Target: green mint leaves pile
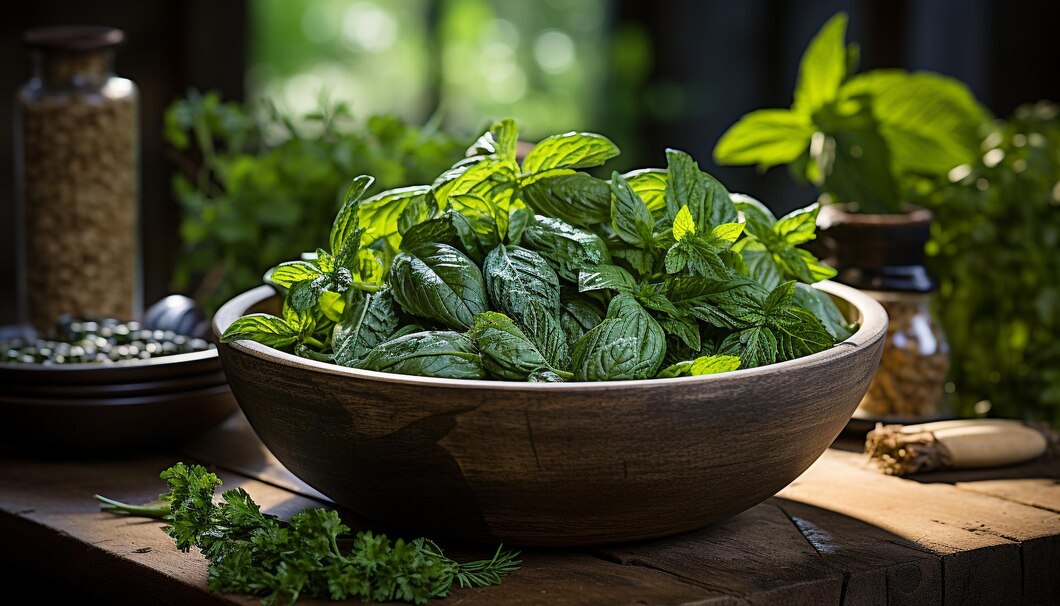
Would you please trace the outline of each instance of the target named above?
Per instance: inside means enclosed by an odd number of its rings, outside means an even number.
[[[518,552],[504,551],[499,547],[491,559],[461,564],[444,556],[439,546],[422,537],[407,543],[363,530],[349,539],[349,529],[334,510],[308,509],[293,516],[287,524],[261,510],[242,487],[223,492],[220,504],[214,501],[215,488],[222,484],[218,477],[201,466],[178,463],[160,474],[170,487],[157,505],[132,506],[96,495],[104,511],[161,519],[169,524],[165,529],[182,552],[197,547],[209,561],[208,584],[210,591],[263,596],[265,604],[294,603],[301,596],[337,600],[356,599],[379,602],[398,600],[418,604],[446,596],[455,582],[461,587],[482,587],[496,584],[519,566]]]
[[[800,246],[814,238],[816,205],[778,219],[762,204],[746,196],[732,195],[683,151],[667,150],[667,169],[642,169],[601,179],[576,170],[598,166],[620,153],[605,136],[570,132],[544,139],[519,163],[516,158],[517,126],[505,119],[477,140],[464,158],[429,185],[402,188],[364,197],[373,180],[364,176],[355,179],[333,224],[328,246],[271,269],[264,278],[286,295],[281,316],[254,314],[237,319],[222,335],[222,342],[248,339],[306,357],[367,370],[436,377],[522,381],[606,381],[707,374],[765,365],[822,351],[849,337],[853,330],[828,296],[808,286],[835,274]]]

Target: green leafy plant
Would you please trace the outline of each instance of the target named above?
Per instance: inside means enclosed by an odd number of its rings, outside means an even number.
[[[961,413],[968,416],[984,414],[1036,418],[1060,425],[1060,260],[1060,141],[1060,107],[1042,103],[1018,109],[1012,119],[989,124],[975,160],[951,171],[951,183],[937,191],[927,204],[937,216],[928,250],[930,264],[941,283],[936,303],[951,346],[952,376]]]
[[[977,129],[987,115],[964,84],[954,79],[928,72],[911,73],[897,69],[878,69],[856,75],[859,47],[844,44],[847,16],[841,12],[828,21],[810,43],[801,59],[792,107],[785,109],[764,109],[748,113],[722,135],[713,153],[718,164],[755,164],[762,170],[785,164],[796,179],[814,184],[827,200],[838,203],[854,203],[861,212],[900,213],[904,203],[921,203],[953,167],[974,161],[978,139]]]
[[[601,135],[573,132],[544,139],[519,164],[515,154],[517,126],[505,119],[479,138],[462,159],[427,186],[414,186],[365,197],[372,180],[363,176],[354,181],[332,225],[328,247],[270,269],[264,279],[285,294],[283,317],[255,313],[235,320],[221,340],[251,339],[301,355],[361,369],[437,377],[534,381],[603,381],[706,374],[764,365],[821,351],[848,337],[852,330],[828,296],[807,285],[835,274],[798,246],[813,239],[817,206],[777,219],[762,204],[746,196],[734,196],[683,152],[667,150],[668,168],[633,171],[604,181],[575,169],[597,166],[618,155],[618,147]]]
[[[218,477],[201,466],[178,463],[160,474],[170,488],[156,503],[139,506],[129,505],[96,495],[104,511],[163,520],[169,525],[164,529],[182,552],[197,547],[209,562],[208,585],[211,592],[262,595],[264,604],[295,603],[300,596],[342,600],[353,599],[380,602],[397,600],[419,604],[447,596],[454,584],[463,587],[481,587],[498,584],[519,566],[518,553],[498,547],[492,559],[463,563],[447,558],[436,544],[422,537],[407,543],[363,530],[349,538],[349,529],[334,510],[309,509],[297,514],[286,523],[262,511],[242,487],[223,492],[220,503],[214,501],[215,489],[222,484]]]
[[[322,101],[320,110],[296,119],[272,107],[261,120],[235,103],[223,103],[216,93],[201,94],[194,92],[170,105],[165,117],[165,137],[177,153],[173,157],[180,171],[173,177],[172,191],[182,210],[181,234],[183,249],[174,273],[174,286],[183,289],[197,283],[196,296],[210,313],[231,296],[256,284],[262,272],[285,259],[291,250],[309,250],[326,235],[326,222],[334,215],[350,177],[362,173],[376,175],[376,191],[427,181],[458,159],[467,143],[426,127],[411,126],[392,116],[375,116],[358,127],[345,104]]]

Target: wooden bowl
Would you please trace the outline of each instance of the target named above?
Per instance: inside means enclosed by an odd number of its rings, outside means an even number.
[[[659,537],[703,527],[736,514],[768,498],[800,475],[839,434],[864,394],[880,358],[888,318],[880,305],[864,294],[833,282],[817,285],[838,300],[862,326],[848,341],[826,351],[789,362],[709,376],[598,383],[521,383],[427,378],[358,370],[296,357],[248,340],[220,346],[221,361],[238,402],[263,442],[284,465],[317,490],[356,512],[386,524],[421,531],[431,536],[545,546],[600,544]],[[267,305],[275,291],[261,286],[229,301],[214,317],[214,331],[219,335],[238,317]]]

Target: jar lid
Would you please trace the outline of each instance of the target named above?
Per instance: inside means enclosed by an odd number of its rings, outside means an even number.
[[[848,267],[839,269],[835,280],[846,285],[865,290],[893,292],[928,293],[935,291],[936,285],[923,265],[910,265],[908,266],[893,266],[874,268],[866,268]]]
[[[23,35],[23,42],[30,47],[72,51],[87,51],[104,49],[115,46],[123,42],[124,34],[122,30],[116,28],[104,26],[69,25],[65,26],[50,26],[34,28],[26,31]]]
[[[818,218],[819,235],[827,246],[838,269],[849,267],[872,269],[923,264],[925,260],[924,248],[930,237],[932,213],[925,208],[911,208],[908,212],[896,214],[869,214],[850,212],[843,208],[834,206],[825,206],[821,211]]]

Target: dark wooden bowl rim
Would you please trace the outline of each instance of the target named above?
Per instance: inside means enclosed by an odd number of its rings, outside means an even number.
[[[779,370],[821,365],[858,349],[874,343],[886,334],[888,316],[880,304],[867,295],[853,288],[830,281],[823,281],[813,286],[848,303],[857,311],[860,328],[854,335],[831,349],[797,359],[754,368],[738,370],[715,375],[620,381],[543,383],[516,382],[493,380],[473,380],[427,377],[362,370],[303,358],[248,340],[238,341],[230,344],[234,349],[258,358],[286,366],[303,368],[335,375],[378,381],[445,388],[563,392],[577,392],[619,390],[635,387],[674,385],[679,383],[708,385],[723,381],[749,380],[773,374]],[[237,296],[223,305],[214,316],[213,329],[218,337],[238,318],[246,314],[248,310],[277,294],[271,286],[260,286]]]

